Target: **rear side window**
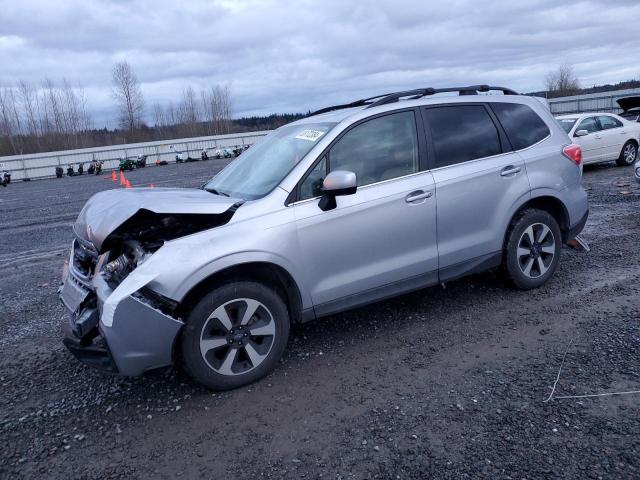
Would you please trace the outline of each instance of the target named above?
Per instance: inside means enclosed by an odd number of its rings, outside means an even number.
[[[520,150],[528,147],[544,139],[550,134],[550,130],[544,121],[527,105],[514,103],[492,103],[491,105],[495,113],[502,125],[511,143],[514,150]]]
[[[430,129],[435,156],[435,167],[441,167],[499,154],[502,152],[498,131],[491,117],[483,105],[461,105],[430,108],[423,110]]]
[[[613,117],[607,116],[599,116],[598,119],[603,130],[611,129],[621,127],[624,125],[621,122]]]

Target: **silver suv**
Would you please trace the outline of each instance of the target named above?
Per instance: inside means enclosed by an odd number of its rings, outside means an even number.
[[[421,89],[390,94],[324,109],[306,118],[277,129],[230,164],[200,189],[124,189],[99,192],[85,204],[74,227],[75,237],[59,295],[72,314],[64,342],[77,358],[92,366],[126,375],[139,375],[148,370],[178,363],[196,380],[213,389],[230,389],[259,379],[273,369],[283,354],[292,325],[500,266],[518,289],[536,288],[551,278],[559,261],[562,245],[582,230],[588,215],[587,196],[581,185],[581,154],[541,102],[501,87],[473,86],[447,89]]]

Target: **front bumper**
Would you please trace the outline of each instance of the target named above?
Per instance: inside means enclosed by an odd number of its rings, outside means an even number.
[[[139,290],[125,296],[116,304],[112,319],[107,326],[102,320],[102,307],[111,296],[118,293],[118,288],[112,290],[100,274],[89,276],[75,268],[74,259],[74,249],[79,246],[74,242],[68,266],[65,272],[60,292],[60,299],[70,312],[69,322],[64,329],[65,333],[64,344],[78,360],[94,368],[109,372],[130,376],[138,376],[149,370],[173,364],[173,345],[183,323],[162,311],[160,305]],[[135,275],[135,271],[129,275]]]

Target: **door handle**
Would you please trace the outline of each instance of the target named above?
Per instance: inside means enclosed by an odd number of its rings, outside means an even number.
[[[500,175],[504,177],[505,176],[509,176],[514,175],[520,172],[522,167],[518,167],[510,165],[510,166],[505,167],[501,170]]]
[[[422,200],[427,199],[431,197],[433,193],[430,191],[426,192],[422,190],[418,190],[410,193],[405,197],[405,202],[410,203],[416,202]]]

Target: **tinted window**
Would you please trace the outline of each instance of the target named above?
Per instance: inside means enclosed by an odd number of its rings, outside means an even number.
[[[603,130],[611,129],[613,128],[617,128],[623,126],[621,122],[613,117],[607,116],[599,116],[598,119]]]
[[[550,135],[550,130],[543,120],[528,106],[523,104],[507,103],[492,103],[491,105],[503,127],[514,149],[518,150],[526,148],[540,141]]]
[[[600,127],[597,122],[595,117],[588,117],[581,121],[575,131],[581,130],[585,130],[589,133],[593,133],[599,131]]]
[[[435,156],[436,167],[441,167],[501,153],[501,146],[497,129],[485,107],[481,105],[466,106],[462,105],[430,108],[424,110],[426,118],[430,128]]]
[[[322,193],[321,189],[326,173],[326,157],[322,157],[324,158],[308,173],[306,178],[301,182],[299,192],[299,200],[303,200],[321,195]]]
[[[347,170],[356,173],[357,185],[361,186],[406,175],[418,171],[418,146],[415,119],[412,110],[388,115],[372,119],[349,130],[331,149],[329,153],[329,162],[330,170]]]

